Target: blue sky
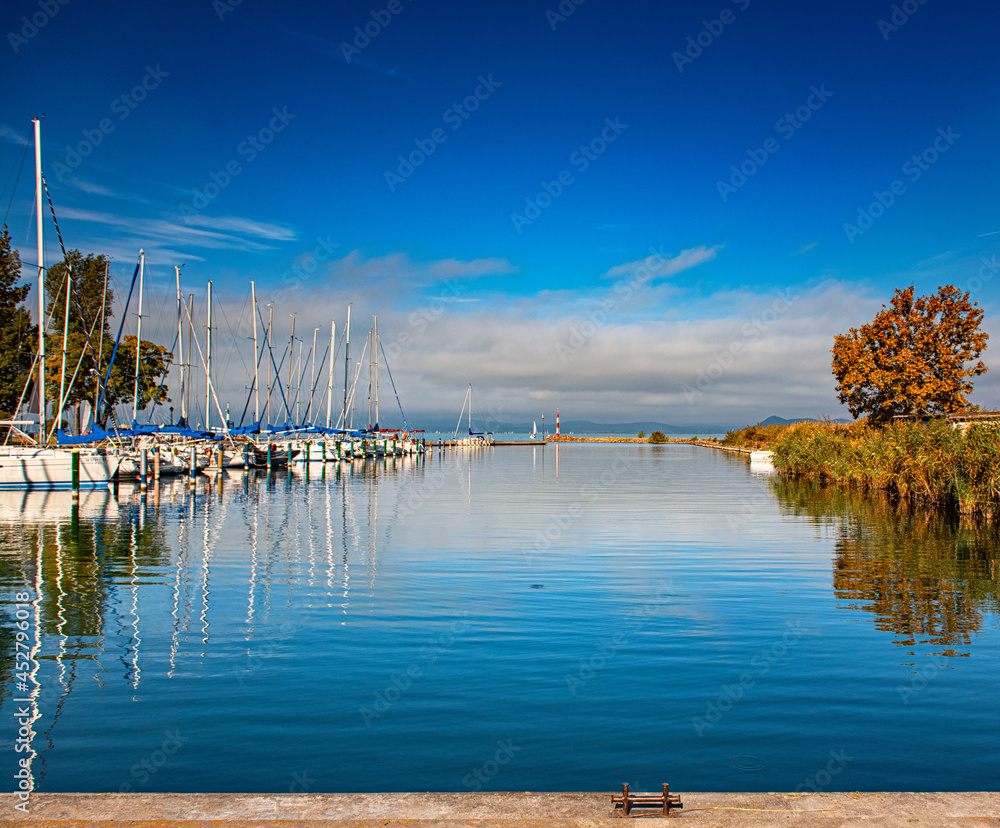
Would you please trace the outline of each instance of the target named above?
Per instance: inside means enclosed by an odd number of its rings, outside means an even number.
[[[995,337],[1000,221],[997,208],[1000,57],[995,47],[1000,8],[984,2],[945,5],[943,0],[822,4],[728,0],[666,4],[646,2],[262,2],[255,0],[132,4],[13,0],[4,5],[0,158],[4,181],[16,176],[33,118],[43,112],[43,165],[68,246],[112,256],[117,290],[123,297],[141,246],[147,254],[149,292],[144,332],[168,346],[173,338],[173,267],[183,263],[183,287],[204,314],[206,280],[213,280],[221,403],[242,410],[250,375],[249,281],[255,280],[261,305],[274,303],[275,342],[285,345],[294,313],[307,364],[315,327],[321,342],[352,302],[352,344],[360,342],[374,314],[409,420],[457,414],[469,382],[498,419],[532,419],[560,408],[564,418],[743,423],[769,416],[841,416],[828,361],[833,335],[869,321],[895,288],[915,284],[922,294],[949,282],[972,291]],[[19,184],[2,192],[11,232],[28,261],[34,261],[30,151]],[[975,402],[1000,409],[1000,379],[990,373],[978,381]],[[54,262],[59,252],[51,231],[46,255]]]

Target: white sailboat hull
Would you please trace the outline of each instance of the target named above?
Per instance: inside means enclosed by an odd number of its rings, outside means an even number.
[[[0,447],[0,490],[22,489],[26,488],[67,489],[72,487],[72,450],[57,448],[8,447]],[[93,449],[79,449],[79,484],[81,488],[92,488],[110,485],[120,459],[114,454],[102,454]]]

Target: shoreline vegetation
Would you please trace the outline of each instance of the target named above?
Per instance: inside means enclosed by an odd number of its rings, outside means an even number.
[[[825,481],[860,490],[885,492],[903,501],[957,511],[963,515],[976,515],[991,519],[1000,516],[1000,425],[993,423],[974,423],[963,430],[942,419],[928,422],[897,421],[881,427],[870,426],[864,419],[847,424],[816,422],[764,426],[759,424],[729,432],[717,445],[746,451],[761,449],[772,450],[775,468],[794,477]]]

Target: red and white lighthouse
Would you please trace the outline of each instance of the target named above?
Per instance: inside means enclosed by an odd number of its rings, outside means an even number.
[[[556,437],[560,437],[560,423],[559,410],[557,406],[556,423]]]

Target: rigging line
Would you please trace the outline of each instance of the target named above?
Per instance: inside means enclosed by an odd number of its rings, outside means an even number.
[[[61,250],[69,272],[70,298],[75,304],[75,308],[83,324],[83,330],[87,350],[98,366],[98,377],[99,377],[100,363],[92,343],[91,334],[86,327],[86,317],[78,294],[72,291],[73,273],[73,266],[68,256],[50,194],[44,176],[42,176],[42,184],[48,203],[59,241]],[[56,309],[60,306],[59,299],[62,289],[61,283],[49,315],[49,322],[53,319]],[[106,382],[102,384],[102,388],[106,388]]]
[[[308,402],[304,417],[304,421],[308,421],[309,415],[311,411],[317,388],[322,378],[321,375],[330,351],[329,344],[327,344],[322,361],[319,367],[316,371],[316,375]]]
[[[229,348],[227,356],[227,361],[223,368],[224,375],[227,371],[232,360],[232,354],[234,349],[240,358],[246,372],[248,367],[240,349]],[[232,340],[236,340],[236,333],[231,325],[225,312],[224,307],[220,301],[217,306],[230,333]],[[242,319],[242,311],[241,316]]]
[[[299,393],[305,374],[309,369],[309,361],[314,349],[310,346],[310,350],[307,354],[304,361],[306,364],[302,369],[301,374],[296,385],[295,405],[297,405],[299,400]],[[308,407],[304,415],[308,416]],[[300,351],[300,358],[301,356],[301,349]]]
[[[264,348],[269,346],[268,334],[266,328],[263,333],[263,341],[259,355],[257,357],[255,366],[258,373],[264,353]],[[255,389],[252,383],[240,421],[239,427],[242,427],[247,413],[250,401],[253,397]]]
[[[270,347],[268,349],[271,364],[275,367],[276,384],[281,395],[282,401],[285,408],[287,417],[288,417],[290,421],[291,415],[281,384],[277,379],[280,375],[278,368],[274,363],[273,353]],[[263,327],[264,325],[264,321],[261,313],[259,307],[255,309]],[[284,354],[282,357],[282,365],[284,360]],[[269,395],[271,393],[269,389]]]
[[[8,219],[21,174],[30,147],[30,143],[26,138],[24,146],[24,152],[22,156],[20,164],[18,168],[14,184],[11,190],[11,195],[4,215],[3,226],[7,226]],[[7,184],[5,184],[3,192],[6,192]],[[8,185],[10,181],[10,176],[8,176]]]
[[[56,217],[52,200],[43,174],[41,178],[42,184],[50,209],[60,246],[64,259],[67,259],[67,254],[66,249],[58,222]]]
[[[175,332],[175,337],[169,352],[171,357],[170,361],[166,364],[164,372],[161,378],[160,384],[157,389],[156,393],[150,401],[153,404],[150,410],[145,424],[151,424],[154,411],[164,387],[169,372],[170,366],[173,361],[173,355],[174,349],[177,345],[180,336],[180,332]]]
[[[379,347],[382,351],[383,359],[386,370],[389,375],[390,380],[400,411],[404,425],[407,431],[411,430],[404,412],[403,411],[401,404],[388,363],[388,360],[381,342],[379,342]]]
[[[81,368],[85,354],[82,350],[78,362],[70,381],[66,386],[65,395],[60,401],[59,410],[62,411],[65,407],[73,386]],[[56,417],[48,437],[49,441],[55,433],[60,422],[60,418]],[[96,318],[91,329],[91,333],[95,330],[99,320]]]
[[[135,286],[138,277],[140,266],[137,262],[134,272],[131,285],[122,316],[118,333],[109,363],[108,369],[102,384],[102,392],[99,400],[97,409],[94,414],[96,423],[102,416],[104,401],[107,395],[107,386],[117,353],[118,352],[122,333],[127,315],[127,311]]]

